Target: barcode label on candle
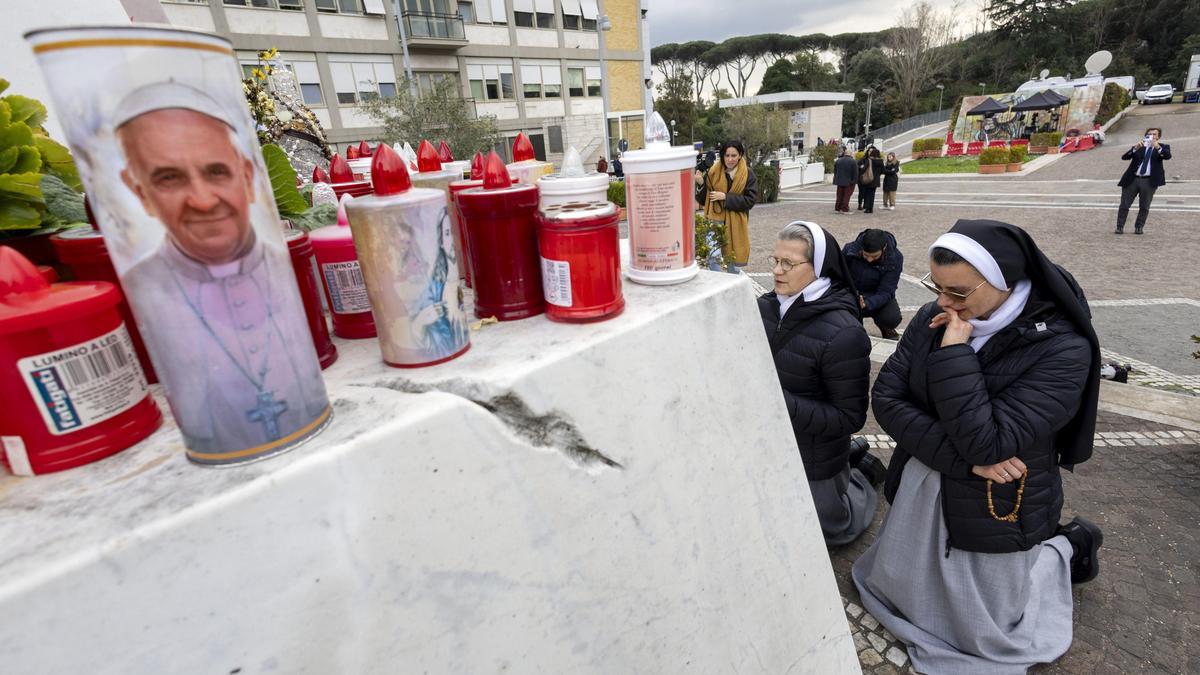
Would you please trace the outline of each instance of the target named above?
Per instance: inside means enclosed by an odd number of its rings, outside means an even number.
[[[565,261],[558,261],[541,258],[545,301],[556,306],[567,307],[572,307],[572,299],[570,269],[570,264]]]
[[[50,432],[55,435],[70,433],[102,422],[126,411],[144,399],[148,391],[148,385],[135,354],[130,336],[123,324],[105,335],[67,348],[23,358],[18,361],[18,369]]]
[[[323,275],[327,284],[333,311],[340,314],[351,314],[365,312],[371,310],[366,288],[359,261],[347,261],[328,263],[321,265]]]

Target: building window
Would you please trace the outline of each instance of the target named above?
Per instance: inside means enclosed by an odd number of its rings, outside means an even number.
[[[473,3],[469,2],[460,1],[457,3],[459,15],[465,24],[472,24],[476,23]]]
[[[599,66],[590,66],[586,67],[574,67],[568,68],[568,85],[569,95],[573,97],[597,97],[601,95],[600,70]]]
[[[553,0],[513,0],[514,22],[519,27],[533,28],[534,27],[551,29],[556,28],[555,21],[555,12]]]
[[[381,62],[336,62],[331,60],[330,67],[335,89],[337,101],[340,105],[353,105],[382,98],[390,98],[396,96],[396,77],[392,63]]]
[[[588,31],[597,31],[597,22],[599,15],[597,0],[579,0],[582,13],[582,29]]]
[[[536,98],[556,99],[561,98],[562,85],[561,71],[558,65],[537,65],[523,64],[521,67],[524,98]]]
[[[299,10],[303,10],[303,4],[302,0],[224,0],[224,5],[231,6],[238,6],[268,9]],[[188,0],[190,4],[208,4],[206,0],[198,2],[194,0]]]
[[[562,127],[558,125],[552,125],[547,128],[548,136],[549,152],[558,154],[564,151],[563,146]]]
[[[453,73],[435,72],[419,72],[414,74],[418,86],[418,90],[421,95],[430,93],[442,83],[446,80],[457,81],[457,74]]]
[[[596,0],[561,0],[563,23],[563,29],[595,31],[597,27],[597,21],[599,17],[598,5]]]
[[[552,13],[536,12],[536,23],[538,28],[549,29],[556,29],[555,20],[555,15]]]
[[[511,100],[515,98],[513,86],[513,70],[511,64],[468,64],[467,69],[470,90],[473,98],[482,101]]]
[[[514,22],[517,27],[523,27],[530,28],[534,27],[534,14],[529,12],[522,12],[514,11]]]
[[[361,0],[313,0],[316,7],[319,11],[349,14],[362,14],[363,10],[361,4]]]
[[[467,2],[459,1],[460,13],[463,17],[464,21],[468,21],[467,14],[471,15],[474,23],[484,25],[496,24],[501,25],[507,25],[507,11],[504,0],[471,0]],[[463,4],[468,6],[464,14]]]
[[[290,66],[294,73],[301,92],[301,96],[304,103],[311,106],[322,106],[324,103],[318,71],[316,63],[310,62],[293,62]]]

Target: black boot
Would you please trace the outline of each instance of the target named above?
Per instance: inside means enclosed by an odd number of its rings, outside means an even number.
[[[866,453],[858,463],[857,467],[868,479],[872,487],[877,487],[882,484],[886,476],[887,469],[881,460],[870,453]]]
[[[1143,235],[1144,233],[1143,228],[1139,227],[1135,227],[1135,231],[1134,234],[1137,235]]]
[[[1117,227],[1114,232],[1114,234],[1121,235],[1123,234],[1123,227]]]
[[[855,436],[851,438],[848,460],[849,466],[856,467],[869,450],[869,443],[865,437],[859,436]]]
[[[886,329],[880,329],[882,339],[892,340],[894,341],[899,339],[899,333],[893,328]]]
[[[1084,583],[1090,581],[1096,577],[1099,571],[1098,551],[1103,542],[1103,533],[1097,525],[1083,518],[1077,516],[1068,524],[1059,526],[1057,533],[1065,536],[1072,545],[1073,553],[1071,560],[1071,582],[1075,584]]]

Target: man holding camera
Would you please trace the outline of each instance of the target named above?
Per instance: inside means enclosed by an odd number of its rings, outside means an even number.
[[[1118,212],[1115,234],[1123,234],[1126,220],[1134,198],[1138,198],[1138,212],[1135,222],[1135,235],[1142,235],[1152,199],[1157,188],[1165,184],[1165,176],[1163,161],[1171,159],[1170,145],[1160,142],[1161,129],[1152,127],[1146,130],[1142,142],[1133,145],[1121,158],[1130,162],[1118,184],[1122,189],[1122,195]]]

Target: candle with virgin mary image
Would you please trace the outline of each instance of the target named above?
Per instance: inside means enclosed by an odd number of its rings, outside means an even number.
[[[213,465],[244,463],[282,452],[313,436],[329,422],[331,410],[263,159],[242,92],[236,58],[228,42],[206,34],[162,28],[125,26],[45,30],[28,33],[113,261],[181,433],[190,461]]]
[[[459,280],[459,267],[454,245],[445,192],[441,189],[414,187],[402,157],[388,145],[382,143],[376,151],[371,168],[375,194],[347,201],[346,211],[374,316],[384,362],[393,367],[408,368],[434,365],[454,358],[466,352],[470,345],[468,325]]]

